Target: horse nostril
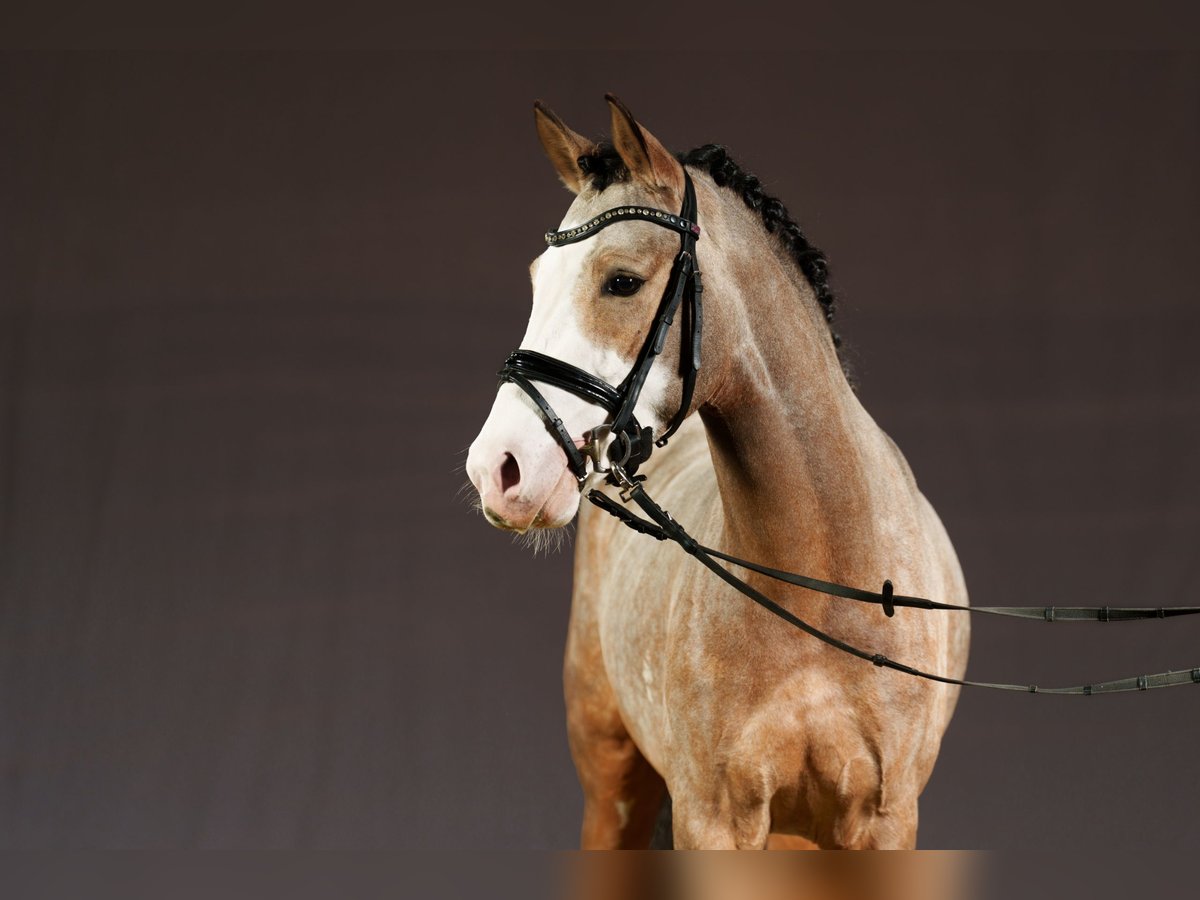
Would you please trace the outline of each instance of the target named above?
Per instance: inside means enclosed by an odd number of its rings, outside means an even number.
[[[520,471],[519,466],[514,456],[510,453],[506,453],[500,471],[501,492],[506,495],[510,488],[515,487],[520,482]]]

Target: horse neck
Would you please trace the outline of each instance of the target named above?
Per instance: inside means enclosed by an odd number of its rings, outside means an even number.
[[[733,350],[718,388],[699,412],[707,430],[724,510],[727,545],[748,558],[801,561],[812,569],[832,571],[854,563],[845,557],[870,544],[871,509],[879,499],[881,433],[858,401],[844,375],[809,284],[758,237],[759,256],[721,269],[754,273],[752,278],[742,278],[740,289],[728,278],[711,293],[717,297],[737,296],[735,321],[728,337]]]

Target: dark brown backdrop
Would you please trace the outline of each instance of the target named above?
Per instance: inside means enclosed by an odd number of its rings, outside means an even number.
[[[535,143],[529,102],[542,96],[583,132],[604,130],[603,90],[615,90],[672,147],[723,141],[782,198],[831,258],[866,405],[901,446],[957,544],[975,603],[1195,603],[1200,502],[1200,321],[1194,266],[1200,229],[1200,58],[1151,54],[711,54],[699,68],[682,55],[535,54],[6,56],[0,74],[0,530],[0,844],[7,846],[418,846],[571,847],[580,801],[565,744],[558,669],[568,607],[570,553],[535,560],[456,501],[464,450],[488,411],[498,363],[521,336],[529,298],[525,267],[567,201]],[[966,693],[923,801],[921,843],[928,847],[1195,846],[1200,689],[1085,699]],[[1061,682],[1200,664],[1200,626],[1192,622],[1076,627],[978,621],[971,668],[974,677]]]

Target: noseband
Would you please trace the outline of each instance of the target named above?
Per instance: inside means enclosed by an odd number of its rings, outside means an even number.
[[[699,236],[695,194],[690,176],[684,171],[684,201],[679,215],[644,206],[623,206],[608,210],[574,228],[546,233],[545,242],[552,248],[583,241],[605,228],[623,221],[646,221],[680,234],[680,245],[654,319],[633,366],[621,383],[614,386],[572,364],[532,350],[514,350],[498,374],[502,382],[513,383],[530,397],[549,430],[565,451],[569,467],[582,486],[588,476],[587,459],[596,473],[606,473],[615,485],[618,471],[629,477],[649,458],[654,448],[664,446],[688,414],[700,365],[702,314],[702,278],[696,262],[695,246]],[[680,405],[664,431],[655,441],[651,427],[641,427],[633,411],[653,364],[662,351],[676,314],[683,307],[681,362],[682,390]],[[590,430],[581,449],[543,394],[533,385],[535,381],[561,388],[607,411],[609,421]],[[604,467],[603,450],[606,435],[612,435],[607,452],[609,467]]]
[[[636,532],[674,543],[746,597],[788,623],[833,648],[878,666],[937,683],[1011,691],[1076,695],[1138,691],[1200,682],[1200,667],[1065,687],[1040,688],[1036,685],[971,681],[924,671],[848,643],[809,624],[720,564],[730,563],[779,581],[837,598],[876,605],[889,620],[898,608],[971,613],[1045,621],[1126,621],[1200,614],[1200,607],[972,607],[895,594],[890,579],[876,592],[792,573],[748,561],[700,544],[646,493],[637,469],[676,432],[689,410],[700,365],[702,310],[702,285],[694,248],[700,234],[693,183],[685,168],[683,205],[678,215],[639,205],[613,208],[574,228],[546,233],[545,241],[552,248],[583,241],[610,225],[632,220],[651,222],[680,234],[680,247],[650,330],[628,375],[616,387],[568,362],[538,352],[518,349],[509,356],[499,374],[501,382],[513,383],[530,397],[552,435],[564,449],[569,466],[582,488],[588,476],[588,459],[595,473],[606,474],[606,482],[620,488],[620,500],[634,503],[647,517],[637,515],[600,490],[590,490],[586,498]],[[682,382],[681,404],[657,441],[650,427],[641,427],[633,411],[653,364],[662,351],[675,316],[682,306],[684,316],[680,363]],[[609,421],[591,429],[581,449],[534,381],[561,388],[606,411]],[[611,435],[604,467],[604,436]]]

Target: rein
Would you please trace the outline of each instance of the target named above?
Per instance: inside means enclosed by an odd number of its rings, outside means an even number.
[[[927,672],[848,643],[813,626],[732,573],[718,559],[782,582],[842,599],[878,605],[889,619],[897,607],[972,613],[1046,621],[1128,621],[1200,614],[1200,607],[973,607],[896,594],[889,579],[875,592],[767,567],[702,545],[646,493],[637,469],[678,430],[690,407],[700,363],[703,287],[694,249],[700,234],[693,182],[684,169],[684,201],[679,215],[640,205],[613,208],[572,229],[546,232],[545,241],[552,248],[584,240],[609,225],[632,220],[649,222],[679,233],[681,244],[651,328],[629,373],[616,387],[567,362],[534,351],[518,349],[509,356],[499,374],[502,383],[510,381],[530,397],[548,429],[566,453],[569,468],[583,487],[589,475],[587,463],[619,490],[622,503],[633,502],[647,517],[642,518],[597,489],[588,490],[587,499],[634,531],[674,543],[746,597],[793,626],[832,647],[880,667],[945,684],[1030,693],[1077,695],[1131,692],[1200,682],[1200,668],[1133,676],[1105,682],[1059,687],[973,681]],[[682,393],[680,406],[657,441],[651,428],[639,425],[633,409],[656,358],[660,355],[676,315],[683,309],[681,352]],[[588,432],[590,439],[581,449],[536,385],[535,381],[561,388],[605,410],[611,419]],[[605,453],[605,435],[612,437]]]

